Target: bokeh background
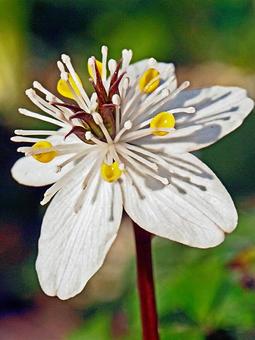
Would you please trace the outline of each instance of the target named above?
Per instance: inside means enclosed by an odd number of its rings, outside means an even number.
[[[0,339],[7,340],[56,340],[60,339],[81,340],[140,339],[140,324],[135,282],[134,247],[132,229],[129,223],[125,222],[104,266],[90,282],[84,292],[75,298],[65,302],[46,297],[40,290],[34,267],[41,222],[44,210],[39,204],[44,189],[23,187],[14,182],[10,176],[10,167],[18,157],[15,144],[9,141],[15,128],[41,127],[39,122],[18,115],[17,107],[32,107],[23,92],[35,78],[55,92],[58,74],[56,62],[62,52],[70,54],[83,80],[86,76],[86,59],[91,55],[99,56],[100,46],[105,43],[109,46],[111,56],[117,59],[122,48],[133,48],[135,60],[152,56],[160,60],[176,62],[179,80],[191,80],[193,88],[216,84],[241,86],[247,89],[251,97],[255,98],[255,0],[159,0],[155,1],[149,0],[75,0],[0,0],[0,133],[1,137],[0,170]],[[219,176],[232,195],[238,207],[240,220],[238,229],[228,237],[223,245],[211,250],[199,250],[190,248],[165,240],[155,239],[153,245],[157,296],[162,339],[255,339],[255,179],[254,175],[255,161],[254,135],[255,119],[252,114],[240,129],[215,145],[198,154]]]

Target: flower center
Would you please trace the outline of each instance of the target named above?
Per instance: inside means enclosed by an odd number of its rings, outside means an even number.
[[[57,151],[53,150],[50,150],[53,148],[52,144],[48,141],[38,141],[40,142],[36,142],[32,147],[33,151],[35,151],[36,152],[32,154],[32,157],[38,161],[43,163],[47,163],[53,160],[57,155]]]

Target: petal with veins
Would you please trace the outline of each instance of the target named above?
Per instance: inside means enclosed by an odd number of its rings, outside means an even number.
[[[128,214],[139,226],[156,235],[191,246],[202,248],[206,248],[215,246],[221,243],[224,239],[224,232],[230,232],[236,227],[237,221],[237,215],[235,207],[230,196],[222,184],[211,170],[194,156],[190,154],[184,154],[168,159],[169,169],[161,169],[161,175],[169,178],[170,184],[165,186],[157,181],[151,179],[145,178],[132,169],[128,169],[130,176],[123,177],[123,191],[124,207]]]
[[[245,90],[237,87],[228,87],[214,86],[214,87],[197,90],[185,91],[182,92],[174,99],[160,109],[171,111],[171,107],[187,107],[192,106],[196,108],[196,113],[190,113],[176,114],[176,133],[170,134],[164,137],[149,136],[139,140],[138,142],[140,145],[147,146],[152,149],[161,149],[169,153],[177,153],[188,152],[198,150],[214,143],[241,125],[243,121],[253,108],[254,104],[252,100],[248,98]]]
[[[29,186],[33,186],[38,187],[48,185],[53,183],[58,180],[74,166],[70,163],[59,172],[57,172],[57,165],[58,165],[66,160],[72,156],[66,155],[57,157],[49,163],[41,163],[35,160],[32,156],[24,157],[18,159],[12,168],[11,171],[13,177],[18,183]]]
[[[39,252],[36,264],[36,268],[41,286],[45,293],[51,296],[57,295],[60,299],[67,299],[77,294],[83,289],[87,282],[101,266],[107,253],[113,242],[118,231],[121,220],[122,210],[122,197],[119,183],[109,183],[101,180],[98,173],[91,182],[86,189],[83,204],[78,212],[74,212],[74,206],[81,191],[82,176],[75,177],[55,196],[47,210],[44,218],[39,243]]]

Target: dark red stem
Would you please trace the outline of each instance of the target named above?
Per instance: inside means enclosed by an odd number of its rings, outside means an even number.
[[[140,307],[142,323],[143,340],[159,340],[158,325],[155,294],[154,285],[152,263],[152,258],[151,245],[152,235],[148,232],[144,230],[134,223],[134,229],[137,259],[137,277],[138,289],[140,301]]]

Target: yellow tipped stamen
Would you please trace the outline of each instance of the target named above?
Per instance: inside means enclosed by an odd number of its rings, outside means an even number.
[[[150,127],[153,129],[168,128],[174,128],[175,124],[175,120],[174,115],[168,112],[161,112],[154,116],[150,123]],[[164,136],[168,134],[169,132],[158,130],[160,131],[153,131],[152,133],[157,136]]]
[[[111,183],[117,181],[121,176],[123,172],[124,171],[120,169],[119,165],[120,164],[116,161],[109,165],[105,163],[102,163],[101,168],[101,177],[106,181]]]
[[[68,79],[69,85],[66,80],[60,78],[57,84],[57,91],[64,97],[71,99],[75,99],[73,94],[70,88],[69,84],[70,84],[74,91],[79,97],[80,93],[80,92],[75,82],[70,74],[68,74]],[[81,83],[81,81],[77,74],[76,75],[77,77],[80,83]]]
[[[96,59],[96,64],[99,72],[102,78],[103,65],[102,62],[101,62],[97,60]],[[88,62],[88,72],[91,78],[95,81],[92,68],[90,64]]]
[[[150,93],[154,91],[159,85],[160,83],[160,74],[157,70],[153,68],[150,68],[144,72],[139,81],[139,85],[140,91],[146,93]]]
[[[51,143],[48,141],[38,141],[40,142],[36,142],[32,147],[33,150],[42,150],[42,153],[34,154],[32,156],[34,159],[38,161],[43,163],[47,163],[51,161],[57,156],[57,152],[55,151],[53,151],[43,152],[43,149],[49,149],[53,147]]]

